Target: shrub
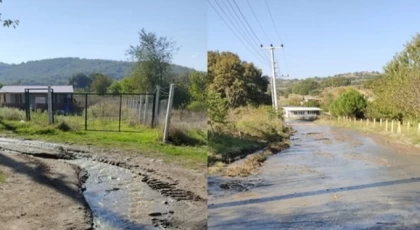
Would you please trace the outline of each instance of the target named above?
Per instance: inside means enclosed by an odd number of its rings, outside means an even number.
[[[198,101],[194,101],[190,103],[187,107],[188,110],[196,112],[205,111],[207,110],[207,106],[206,103],[205,103]]]
[[[14,108],[3,107],[5,108],[0,108],[0,119],[6,120],[10,120],[17,121],[24,120],[25,118],[25,111]]]
[[[69,124],[65,123],[67,122],[62,121],[57,127],[58,129],[64,132],[67,132],[72,130],[72,129]]]

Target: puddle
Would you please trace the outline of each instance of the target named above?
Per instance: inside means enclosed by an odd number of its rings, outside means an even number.
[[[78,159],[74,160],[65,160],[66,162],[77,165],[84,169],[88,172],[89,176],[84,185],[86,189],[83,194],[92,211],[94,223],[94,229],[102,230],[121,229],[159,229],[166,226],[171,215],[170,207],[173,200],[165,197],[150,188],[148,185],[141,181],[141,177],[134,174],[127,169],[85,159]]]

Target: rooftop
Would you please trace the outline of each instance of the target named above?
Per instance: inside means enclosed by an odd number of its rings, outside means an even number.
[[[44,89],[45,87],[45,90],[30,90],[30,93],[47,93],[47,90],[48,86],[44,85],[29,85],[15,85],[17,86],[10,85],[6,85],[8,86],[4,86],[0,89],[0,93],[25,93],[25,89],[37,89],[41,88]],[[58,86],[51,86],[51,89],[52,87],[54,93],[73,93],[74,91],[73,86],[71,85],[60,85]]]
[[[291,107],[285,106],[281,108],[285,109],[283,110],[290,111],[321,111],[323,110],[317,107]]]

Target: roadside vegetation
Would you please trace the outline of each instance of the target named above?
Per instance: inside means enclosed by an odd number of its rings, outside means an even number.
[[[185,115],[181,120],[176,112],[173,119],[176,121],[170,132],[172,138],[179,139],[173,144],[166,144],[162,143],[162,127],[154,128],[145,127],[140,125],[134,126],[130,126],[126,122],[124,129],[131,132],[114,132],[84,131],[83,122],[83,118],[76,116],[55,116],[58,121],[55,125],[48,125],[47,115],[39,115],[39,118],[29,122],[24,122],[24,111],[8,108],[0,108],[0,132],[4,135],[10,137],[21,137],[29,139],[39,140],[78,145],[92,146],[104,148],[112,150],[136,152],[145,156],[163,159],[165,161],[181,165],[192,168],[197,168],[204,166],[206,161],[206,135],[205,130],[206,126],[205,121],[195,122],[185,125],[190,119]],[[101,128],[99,121],[96,128]],[[94,123],[92,128],[95,129]]]
[[[322,106],[325,112],[328,112],[332,117],[321,122],[343,127],[353,128],[364,131],[378,133],[408,144],[412,144],[416,145],[420,143],[419,127],[420,117],[420,34],[413,36],[412,40],[406,43],[403,50],[395,55],[384,67],[384,72],[380,77],[371,79],[364,82],[361,88],[348,88],[342,89],[337,95],[330,94],[329,97],[322,101]]]
[[[268,90],[269,81],[267,76],[262,76],[262,72],[251,63],[243,62],[237,55],[230,52],[221,52],[209,51],[208,56],[208,67],[209,83],[207,95],[209,126],[208,141],[209,152],[208,155],[208,161],[209,173],[221,173],[230,176],[244,176],[248,175],[254,171],[260,163],[264,161],[267,153],[275,153],[287,147],[288,129],[282,122],[282,117],[274,113],[270,105],[271,99]],[[228,165],[262,149],[267,149],[267,151],[250,156],[239,166],[232,168]]]
[[[179,49],[174,41],[164,37],[160,37],[143,29],[139,34],[139,45],[131,46],[127,53],[136,61],[130,74],[120,80],[116,81],[102,73],[78,74],[68,80],[79,92],[94,92],[100,95],[93,97],[91,104],[88,108],[88,122],[89,130],[101,130],[105,127],[112,130],[118,130],[118,115],[119,104],[105,98],[101,94],[109,93],[116,95],[123,93],[138,93],[153,92],[158,84],[167,95],[170,84],[175,83],[175,89],[172,120],[169,132],[168,143],[163,143],[162,138],[163,127],[150,128],[140,124],[131,112],[123,104],[122,108],[123,112],[121,127],[122,132],[84,131],[84,110],[76,115],[55,115],[55,121],[54,125],[49,125],[47,113],[31,112],[31,121],[26,122],[25,110],[6,108],[0,108],[0,130],[4,135],[79,145],[89,145],[113,150],[134,152],[154,158],[160,158],[167,162],[201,170],[206,166],[207,152],[207,123],[205,97],[203,93],[206,89],[207,74],[203,72],[191,71],[179,75],[175,74],[171,63],[173,55]],[[162,119],[160,125],[164,124]]]

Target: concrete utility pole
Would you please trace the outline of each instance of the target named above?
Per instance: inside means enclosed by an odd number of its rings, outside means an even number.
[[[269,47],[265,47],[262,45],[261,44],[261,48],[265,49],[269,49],[271,54],[271,58],[272,74],[272,79],[273,85],[272,83],[273,90],[272,88],[272,93],[274,108],[275,112],[278,112],[278,100],[277,95],[276,78],[276,74],[274,56],[274,50],[283,47],[283,43],[280,47],[276,47],[271,44],[270,45]]]

